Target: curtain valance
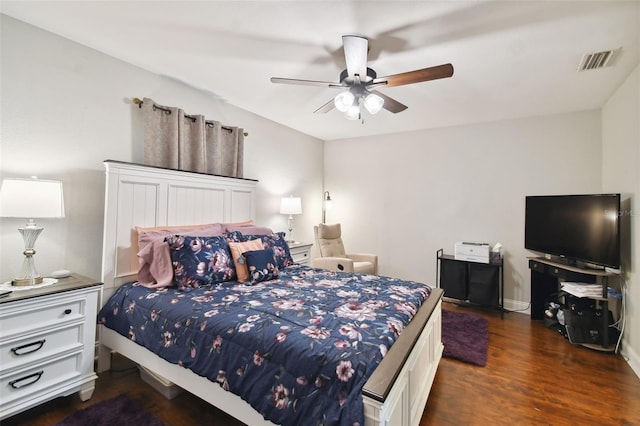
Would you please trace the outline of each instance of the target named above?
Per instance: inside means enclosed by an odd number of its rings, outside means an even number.
[[[226,126],[215,120],[206,120],[203,115],[188,115],[181,108],[157,105],[152,99],[144,98],[141,106],[143,111],[144,123],[144,163],[150,165],[169,168],[235,177],[243,177],[243,159],[244,133],[242,128]]]

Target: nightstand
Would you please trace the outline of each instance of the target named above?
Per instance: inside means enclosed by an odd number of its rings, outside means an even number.
[[[289,247],[292,259],[296,263],[305,266],[309,266],[310,260],[310,251],[312,246],[313,245],[309,243],[296,242],[292,243],[289,243]]]
[[[91,397],[95,388],[94,356],[96,337],[96,324],[98,303],[103,284],[73,273],[70,277],[59,279],[57,283],[43,287],[25,290],[14,290],[10,295],[0,298],[0,420],[60,396],[66,396],[78,391],[81,400],[86,401]]]

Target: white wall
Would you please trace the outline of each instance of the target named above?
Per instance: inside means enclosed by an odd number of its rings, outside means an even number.
[[[621,218],[624,226],[622,235],[623,261],[623,276],[629,286],[626,301],[627,315],[626,328],[623,338],[622,352],[629,358],[629,362],[636,373],[640,377],[640,293],[638,268],[640,264],[638,253],[640,238],[640,222],[638,218],[638,197],[640,197],[640,65],[630,75],[611,97],[603,108],[602,113],[603,163],[603,191],[622,192],[622,207]]]
[[[258,179],[258,222],[279,231],[287,229],[286,217],[278,213],[280,196],[292,194],[302,197],[303,215],[297,218],[293,234],[296,239],[313,241],[312,224],[320,222],[321,214],[323,142],[230,105],[210,94],[200,91],[168,78],[151,73],[1,14],[1,114],[0,177],[23,177],[32,175],[64,181],[66,219],[37,221],[45,228],[36,244],[36,264],[41,274],[65,268],[99,279],[100,275],[104,196],[104,168],[102,162],[106,159],[142,162],[142,134],[141,111],[129,102],[132,97],[149,97],[162,104],[181,107],[191,113],[200,113],[229,125],[244,127],[250,134],[245,140],[245,177]],[[0,219],[0,281],[6,281],[18,274],[22,261],[23,242],[17,230],[25,222],[17,219]]]
[[[348,251],[374,252],[379,255],[381,273],[432,284],[436,283],[436,250],[444,247],[445,253],[452,254],[455,241],[501,242],[505,251],[505,306],[512,309],[526,308],[530,300],[530,273],[526,257],[536,254],[524,250],[524,203],[526,195],[599,192],[601,188],[601,131],[599,110],[576,113],[429,130],[384,136],[325,142],[325,189],[331,192],[334,207],[328,212],[327,223],[342,222],[343,238]]]

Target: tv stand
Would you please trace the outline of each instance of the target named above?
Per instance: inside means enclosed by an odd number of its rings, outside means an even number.
[[[603,271],[606,269],[604,267],[593,265],[592,264],[570,259],[563,257],[553,256],[547,255],[543,258],[528,258],[531,259],[538,259],[549,263],[555,265],[560,265],[564,267],[569,267],[578,272],[585,271],[593,270],[598,271]]]
[[[531,271],[531,320],[544,320],[545,303],[555,294],[559,292],[559,285],[561,281],[569,282],[596,283],[602,285],[602,297],[589,297],[600,304],[603,313],[599,331],[602,337],[602,345],[585,344],[583,345],[594,349],[608,351],[614,351],[616,346],[612,347],[609,337],[608,277],[615,275],[602,269],[590,269],[577,267],[538,257],[529,257],[529,267]]]

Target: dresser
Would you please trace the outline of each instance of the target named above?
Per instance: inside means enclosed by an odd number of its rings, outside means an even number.
[[[74,274],[69,277],[60,279],[54,284],[36,289],[16,290],[0,299],[0,420],[60,396],[66,396],[76,392],[83,401],[90,399],[95,387],[94,356],[96,337],[96,323],[98,303],[103,284],[82,276]]]
[[[310,266],[310,253],[312,244],[308,243],[297,242],[293,243],[289,243],[289,247],[292,259],[295,263],[306,266]]]

